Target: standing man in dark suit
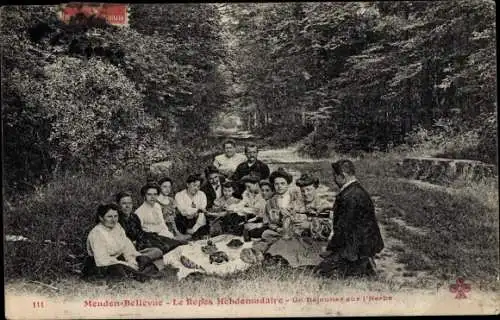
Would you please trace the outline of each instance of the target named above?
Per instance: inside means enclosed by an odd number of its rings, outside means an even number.
[[[214,201],[222,197],[222,185],[225,181],[224,177],[220,175],[219,170],[213,165],[209,165],[205,170],[205,175],[206,179],[205,183],[201,186],[200,190],[204,192],[207,198],[207,209],[212,208]]]
[[[384,248],[384,244],[375,214],[374,206],[369,194],[356,179],[354,164],[349,160],[341,160],[332,164],[334,180],[340,189],[334,204],[333,235],[329,242],[325,252],[321,254],[324,259],[318,267],[319,273],[325,276],[335,276],[339,277],[375,275],[375,269],[374,256]]]
[[[235,173],[232,175],[231,180],[236,181],[240,181],[243,177],[251,174],[251,173],[255,174],[259,176],[261,180],[268,178],[270,174],[270,170],[268,166],[264,163],[258,159],[258,148],[254,143],[249,145],[245,146],[245,154],[247,158],[247,161],[240,163],[236,169]],[[239,184],[239,187],[235,194],[236,197],[241,199],[241,195],[244,190],[244,186]]]

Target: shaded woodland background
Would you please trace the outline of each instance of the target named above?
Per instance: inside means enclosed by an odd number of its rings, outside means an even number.
[[[2,14],[3,62],[3,93],[4,163],[8,187],[24,187],[45,181],[59,171],[117,167],[147,163],[174,156],[188,140],[193,145],[210,131],[211,121],[220,111],[234,113],[243,119],[244,128],[270,137],[269,143],[291,143],[307,137],[303,150],[312,154],[324,154],[331,150],[339,152],[385,150],[389,147],[414,142],[431,131],[447,130],[443,138],[458,131],[474,131],[478,136],[478,150],[469,156],[496,164],[495,147],[496,123],[495,5],[492,1],[477,1],[328,3],[133,5],[130,10],[130,28],[113,27],[95,19],[83,25],[77,21],[67,25],[58,20],[55,7],[4,7]]]
[[[299,137],[289,137],[293,140],[308,134],[304,152],[323,155],[332,149],[336,152],[386,150],[392,146],[416,143],[421,135],[430,136],[445,131],[449,138],[458,131],[477,130],[479,147],[475,154],[461,155],[496,163],[495,152],[489,147],[495,145],[496,120],[495,7],[495,3],[487,1],[457,1],[425,2],[311,3],[239,5],[237,30],[239,39],[235,66],[239,88],[236,97],[248,118],[247,127],[272,132],[281,131],[295,131]],[[232,5],[230,11],[235,13],[237,5]]]
[[[276,147],[298,144],[300,152],[317,158],[337,154],[406,151],[423,144],[441,150],[435,156],[471,159],[497,164],[496,65],[495,2],[483,0],[460,1],[283,3],[130,5],[130,27],[115,27],[95,18],[78,17],[67,25],[58,20],[56,6],[3,7],[1,13],[2,61],[2,104],[5,229],[15,234],[23,234],[36,241],[64,241],[53,250],[39,245],[16,245],[8,248],[9,274],[29,277],[60,276],[59,270],[69,270],[67,254],[84,252],[84,239],[93,219],[93,209],[121,189],[137,190],[145,180],[149,164],[164,160],[173,161],[172,176],[178,189],[188,171],[201,170],[205,164],[198,155],[215,148],[210,137],[222,114],[241,118],[240,130],[247,130],[263,139],[263,144]]]

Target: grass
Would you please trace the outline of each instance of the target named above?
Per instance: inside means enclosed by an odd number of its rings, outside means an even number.
[[[382,204],[383,211],[388,218],[401,216],[409,225],[419,228],[430,230],[426,235],[412,234],[405,231],[395,229],[394,235],[408,244],[411,250],[420,251],[434,258],[433,263],[435,268],[470,276],[482,276],[499,274],[497,269],[498,263],[498,218],[476,199],[471,196],[467,197],[457,197],[446,192],[428,191],[423,190],[409,183],[397,182],[386,184],[380,181],[375,180],[370,183],[376,189],[384,188],[384,200]],[[405,190],[404,194],[401,190]]]
[[[142,283],[133,281],[117,283],[112,285],[107,285],[103,283],[92,283],[84,282],[74,277],[68,277],[57,281],[53,281],[48,284],[57,288],[56,290],[31,282],[7,281],[6,286],[7,293],[22,295],[35,295],[39,294],[44,296],[71,299],[77,297],[93,298],[116,297],[124,296],[129,297],[162,297],[166,298],[183,297],[205,297],[209,298],[224,297],[243,297],[248,298],[252,297],[269,296],[281,297],[286,296],[310,296],[342,294],[345,287],[355,291],[372,292],[389,292],[410,290],[408,288],[402,287],[400,283],[393,283],[378,279],[357,279],[337,280],[323,279],[310,276],[306,272],[286,269],[267,270],[257,267],[244,273],[226,278],[210,276],[187,278],[179,282],[171,276],[167,276],[163,279],[157,279]]]
[[[398,260],[406,264],[408,270],[429,271],[438,278],[448,280],[462,276],[498,286],[496,279],[500,272],[498,268],[499,262],[498,209],[498,188],[495,179],[486,179],[477,183],[458,181],[454,183],[453,188],[433,189],[424,189],[399,178],[395,170],[397,159],[394,155],[379,158],[372,156],[354,159],[361,182],[372,195],[380,196],[381,215],[378,219],[385,225],[390,236],[402,240],[406,247],[402,252],[398,252]],[[298,164],[292,166],[297,170],[314,174],[322,178],[322,182],[334,189],[332,180],[328,181],[331,171],[329,163],[316,163],[312,168],[310,164]],[[424,234],[411,233],[390,219],[397,218],[404,220],[410,226],[430,231]]]
[[[200,279],[187,279],[178,283],[175,279],[153,280],[147,283],[129,282],[113,286],[104,286],[80,281],[70,272],[75,261],[67,258],[69,254],[80,255],[84,253],[84,241],[87,233],[93,225],[93,209],[98,203],[111,200],[113,194],[119,190],[130,189],[136,193],[145,179],[144,173],[128,173],[104,178],[98,175],[70,177],[63,177],[32,194],[12,204],[12,208],[4,212],[5,227],[9,234],[20,234],[39,242],[33,243],[7,243],[5,258],[6,292],[40,294],[65,297],[97,297],[121,295],[134,296],[240,296],[249,297],[253,293],[300,295],[315,295],[319,292],[335,294],[350,289],[365,291],[396,291],[419,287],[429,287],[428,283],[404,283],[382,278],[370,279],[332,280],[314,278],[306,274],[285,269],[271,271],[257,268],[243,274],[228,278],[204,277]],[[498,290],[498,202],[498,186],[491,180],[474,183],[458,182],[451,188],[442,191],[428,190],[398,179],[396,168],[398,157],[393,154],[385,155],[373,154],[354,158],[360,181],[372,195],[381,198],[378,202],[382,209],[379,219],[385,225],[388,236],[400,239],[405,245],[394,249],[398,261],[404,263],[406,276],[410,276],[419,271],[428,271],[439,281],[451,282],[459,275],[484,284],[484,288]],[[324,184],[335,190],[331,176],[330,162],[284,164],[285,167],[317,175]],[[398,217],[413,227],[431,230],[424,234],[412,234],[390,219]],[[58,287],[58,292],[25,280],[35,280]],[[174,175],[175,184],[181,187],[183,176]],[[51,244],[42,243],[47,239],[67,242]],[[187,168],[179,168],[177,172],[185,172]]]

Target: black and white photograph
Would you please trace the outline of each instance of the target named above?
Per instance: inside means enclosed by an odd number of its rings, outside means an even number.
[[[496,36],[496,2],[489,0],[457,0],[449,1],[134,3],[71,2],[48,5],[7,5],[0,8],[4,258],[5,318],[10,319],[81,319],[313,317],[325,316],[486,315],[500,313],[500,281]]]

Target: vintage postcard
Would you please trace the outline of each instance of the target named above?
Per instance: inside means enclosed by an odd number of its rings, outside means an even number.
[[[489,0],[457,1],[130,4],[126,3],[67,3],[54,6],[3,6],[1,12],[2,59],[3,197],[5,297],[6,319],[90,319],[433,315],[499,314],[500,300],[495,3]]]

